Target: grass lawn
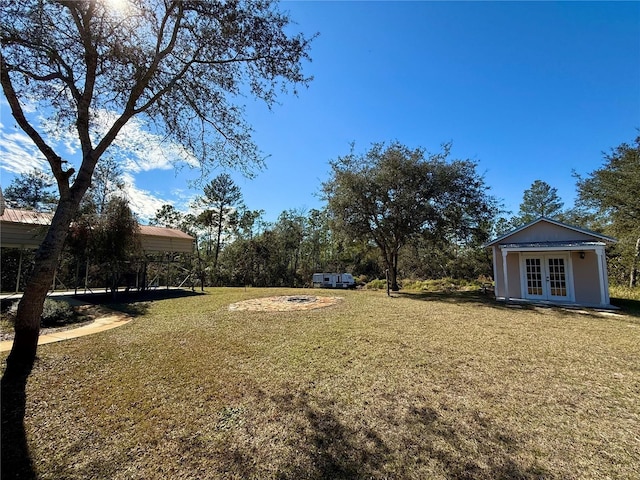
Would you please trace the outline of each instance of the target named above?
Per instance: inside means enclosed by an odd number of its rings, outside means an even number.
[[[91,336],[39,347],[39,359],[27,384],[25,428],[35,470],[42,479],[227,479],[538,479],[640,479],[640,319],[635,313],[611,315],[549,308],[519,308],[496,304],[477,294],[401,294],[389,299],[384,292],[226,288],[207,290],[205,294],[126,306],[139,314],[126,326]],[[254,297],[302,294],[343,296],[341,303],[323,309],[292,312],[228,311],[228,304]]]

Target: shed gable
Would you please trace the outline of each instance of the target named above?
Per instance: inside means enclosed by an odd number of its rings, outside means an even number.
[[[596,242],[615,243],[616,239],[594,232],[562,223],[554,220],[542,217],[532,222],[518,228],[486,244],[485,247],[499,245],[525,243],[543,243],[586,242]]]
[[[547,222],[539,222],[530,226],[505,237],[504,237],[500,243],[524,243],[547,242],[586,241],[594,241],[599,240],[595,236],[558,225]]]

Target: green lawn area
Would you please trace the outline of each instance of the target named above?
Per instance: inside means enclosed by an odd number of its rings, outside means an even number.
[[[640,319],[636,313],[603,314],[550,308],[519,308],[496,304],[479,294],[399,294],[391,298],[378,291],[350,291],[219,288],[197,295],[127,306],[138,314],[130,324],[107,332],[39,347],[39,359],[27,384],[25,427],[35,471],[42,479],[218,479],[539,479],[640,479]],[[289,294],[340,295],[344,300],[325,309],[293,312],[228,311],[228,304],[250,298]]]

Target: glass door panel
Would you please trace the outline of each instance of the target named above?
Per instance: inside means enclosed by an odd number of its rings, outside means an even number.
[[[527,296],[543,296],[543,281],[542,262],[540,258],[525,258],[526,274],[526,278]]]
[[[548,294],[550,299],[557,298],[565,298],[568,296],[567,289],[567,281],[565,269],[565,258],[547,257],[547,266],[548,270],[547,272],[549,280],[549,290]]]

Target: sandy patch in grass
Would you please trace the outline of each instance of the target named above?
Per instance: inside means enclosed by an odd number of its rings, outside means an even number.
[[[309,310],[327,307],[335,304],[342,300],[342,297],[333,297],[302,295],[291,295],[289,296],[276,296],[246,300],[229,305],[229,311],[288,311]]]

